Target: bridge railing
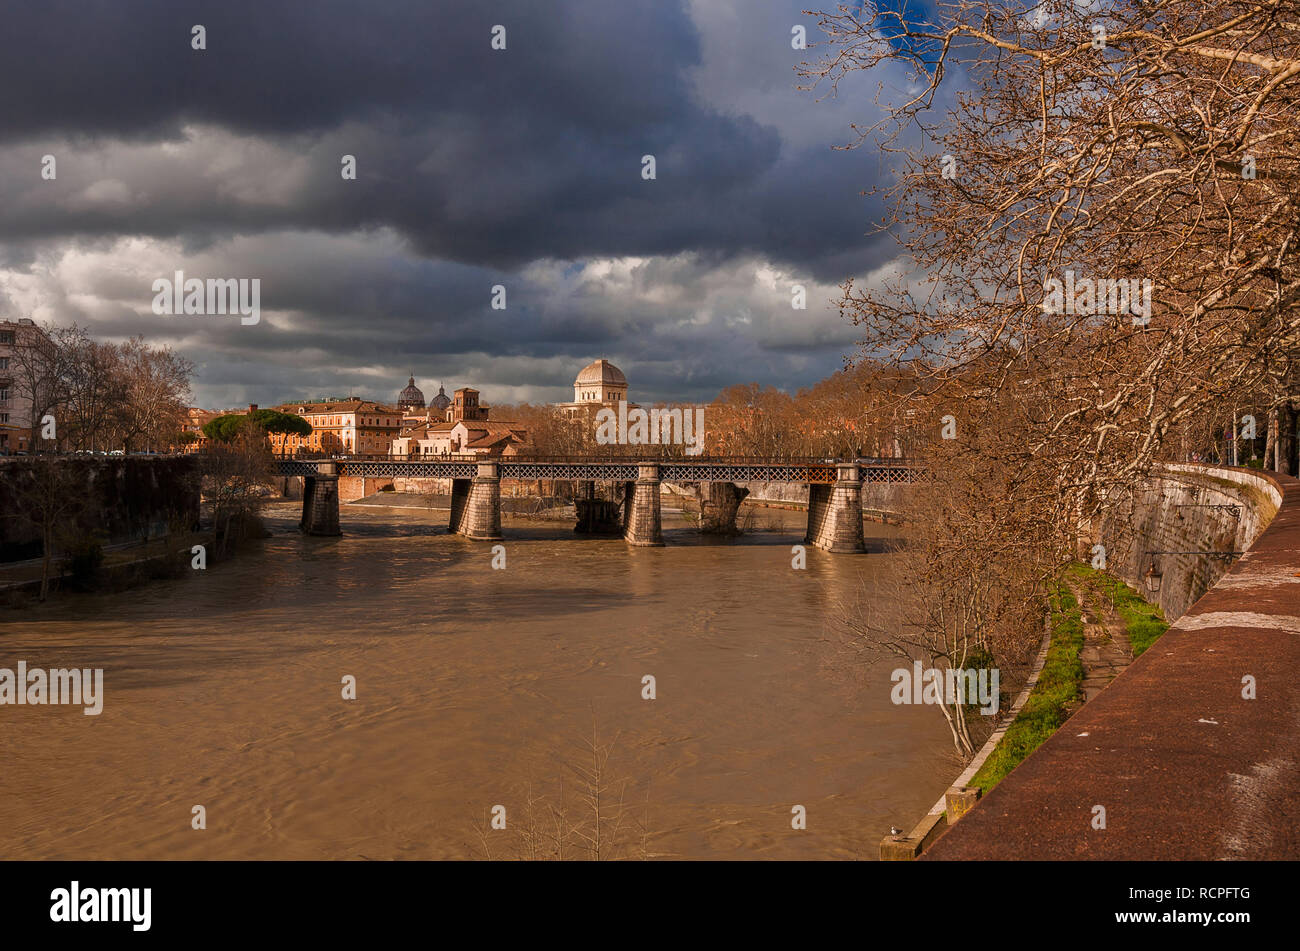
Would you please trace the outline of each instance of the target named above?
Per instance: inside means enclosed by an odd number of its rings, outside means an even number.
[[[869,457],[847,458],[787,455],[744,456],[738,455],[671,455],[651,453],[621,453],[554,454],[550,453],[517,453],[508,455],[466,454],[314,454],[302,453],[277,455],[277,459],[310,462],[467,462],[589,464],[605,463],[626,465],[641,462],[658,462],[679,465],[831,465],[849,463],[870,466],[913,468],[923,465],[918,457]]]

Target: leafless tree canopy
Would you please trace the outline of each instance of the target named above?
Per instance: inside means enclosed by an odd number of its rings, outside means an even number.
[[[884,120],[856,134],[898,156],[901,174],[887,192],[913,279],[879,292],[847,286],[843,308],[862,327],[864,352],[918,368],[977,420],[979,398],[1018,387],[1030,393],[1041,413],[1023,435],[1027,454],[1050,457],[1071,492],[1131,479],[1158,458],[1171,433],[1212,406],[1247,397],[1272,410],[1295,394],[1298,278],[1295,265],[1300,4],[1163,2],[1081,6],[1053,0],[1038,6],[1001,2],[941,4],[933,17],[909,10],[822,14],[828,53],[804,70],[814,86],[833,87],[846,72],[905,63],[914,87],[887,105]],[[1080,281],[1152,281],[1150,321],[1096,302],[1059,313],[1044,305],[1048,280],[1065,280],[1069,271]]]
[[[938,433],[928,448],[933,480],[917,491],[900,620],[882,629],[868,618],[851,621],[850,630],[874,649],[958,666],[969,643],[1003,659],[1032,642],[1034,618],[1016,606],[1041,604],[1041,585],[1075,551],[1074,525],[1126,496],[1155,463],[1219,445],[1225,422],[1235,439],[1241,411],[1256,412],[1274,464],[1283,470],[1294,454],[1298,296],[1296,179],[1300,160],[1300,2],[1277,2],[1017,3],[961,2],[822,13],[822,56],[803,66],[808,88],[830,94],[848,73],[870,69],[880,77],[880,122],[855,128],[844,146],[880,148],[898,171],[882,191],[890,212],[882,224],[900,241],[900,279],[879,288],[845,284],[842,309],[862,331],[861,356],[914,379],[899,404]]]
[[[21,326],[11,362],[18,394],[32,401],[31,445],[43,449],[128,450],[165,450],[178,439],[189,400],[193,363],[167,347],[154,347],[138,336],[117,344],[93,339],[83,327]],[[55,440],[43,439],[41,421],[47,414],[55,417]]]

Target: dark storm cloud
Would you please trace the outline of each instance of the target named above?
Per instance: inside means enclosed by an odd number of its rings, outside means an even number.
[[[795,90],[794,63],[816,55],[790,49],[791,24],[816,28],[797,0],[558,0],[362,2],[268,0],[67,2],[54,0],[10,8],[0,23],[0,315],[82,323],[104,338],[138,335],[176,348],[197,363],[195,402],[220,407],[351,392],[390,400],[412,370],[431,396],[438,383],[479,386],[488,402],[567,399],[576,368],[603,355],[627,371],[635,399],[707,400],[727,385],[754,380],[794,390],[838,369],[855,336],[830,303],[838,281],[878,270],[895,250],[891,242],[867,235],[880,212],[859,193],[884,176],[879,153],[834,151],[870,107],[876,79],[854,88],[852,103],[822,102]],[[181,268],[190,277],[259,277],[263,320],[250,328],[222,318],[153,315],[151,282]],[[808,311],[790,309],[790,283],[808,284]],[[507,285],[509,310],[489,308],[490,288]],[[339,177],[343,154],[357,156],[358,180]],[[507,26],[508,50],[490,49],[492,26]],[[657,157],[657,180],[641,180],[641,155]],[[207,27],[207,50],[191,50],[192,25]],[[58,159],[57,180],[39,175],[46,153]]]
[[[25,5],[9,13],[0,42],[0,144],[9,148],[0,195],[5,205],[4,238],[132,234],[183,238],[193,247],[212,236],[289,228],[343,231],[376,226],[396,227],[425,255],[508,269],[537,258],[669,254],[686,250],[721,254],[758,253],[833,280],[875,264],[884,252],[865,237],[874,213],[857,195],[864,183],[862,162],[823,143],[785,143],[776,129],[745,115],[715,112],[693,97],[685,71],[704,62],[696,27],[679,3],[600,0],[382,3],[140,2],[98,4],[59,2]],[[66,200],[113,164],[113,146],[180,141],[191,127],[212,126],[307,158],[305,174],[252,197],[233,193],[228,179],[167,168],[167,155],[123,163],[124,201]],[[755,66],[764,82],[792,84],[796,51]],[[58,187],[29,174],[47,149],[61,160]],[[357,155],[358,181],[340,180],[339,157]],[[207,51],[190,49],[190,28],[198,22],[207,28]],[[491,28],[499,22],[507,27],[508,50],[490,49]],[[641,180],[641,155],[656,155],[658,180]],[[269,174],[266,167],[233,162],[228,176]],[[77,164],[93,149],[103,150],[104,162]]]

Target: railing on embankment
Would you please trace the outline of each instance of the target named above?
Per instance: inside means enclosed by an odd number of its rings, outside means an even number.
[[[1238,486],[1238,499],[1264,527],[1232,567],[1179,618],[1166,633],[937,840],[922,859],[1300,859],[1300,591],[1300,480],[1250,471],[1178,466],[1166,473],[1169,483]],[[1180,502],[1184,522],[1196,509],[1229,503]],[[1170,505],[1163,517],[1178,518]]]

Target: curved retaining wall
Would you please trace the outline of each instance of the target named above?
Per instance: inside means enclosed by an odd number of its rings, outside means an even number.
[[[1234,559],[1219,555],[1246,551],[1273,518],[1283,499],[1278,484],[1256,470],[1215,468],[1191,465],[1168,465],[1157,478],[1148,480],[1088,537],[1081,537],[1081,556],[1089,561],[1092,543],[1098,539],[1107,549],[1107,569],[1149,600],[1159,604],[1170,622],[1179,618],[1226,574]]]
[[[1300,546],[1300,481],[1287,476],[1179,465],[1151,485],[1152,493],[1128,520],[1136,549],[1196,551],[1159,540],[1219,527],[1226,544],[1228,505],[1242,507],[1232,538],[1246,553],[1184,612],[1177,604],[1195,594],[1203,568],[1196,559],[1162,565],[1161,602],[1176,623],[1142,655],[943,835],[921,859],[1300,859]],[[1145,571],[1140,560],[1108,565],[1140,589]],[[1188,526],[1196,508],[1214,514]]]

